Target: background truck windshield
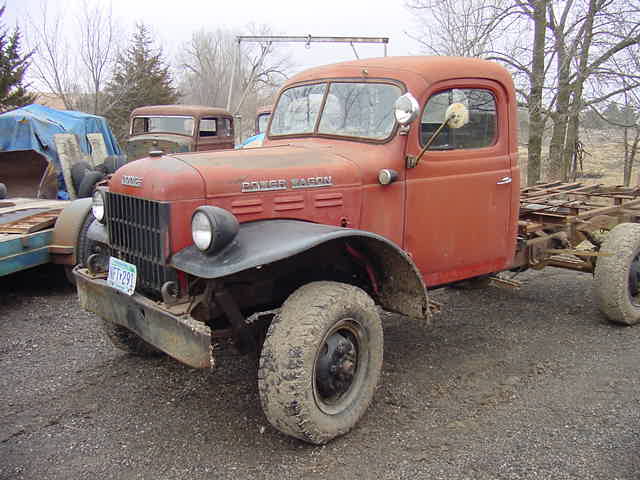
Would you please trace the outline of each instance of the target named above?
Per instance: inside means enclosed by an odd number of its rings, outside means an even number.
[[[393,104],[402,93],[401,89],[395,85],[380,83],[333,82],[320,84],[299,86],[289,89],[282,94],[275,109],[271,126],[270,135],[321,134],[354,137],[367,139],[384,140],[390,135],[394,127]]]
[[[171,133],[192,136],[194,127],[194,118],[187,116],[149,116],[147,117],[134,117],[132,124],[132,135],[137,135],[147,133]]]

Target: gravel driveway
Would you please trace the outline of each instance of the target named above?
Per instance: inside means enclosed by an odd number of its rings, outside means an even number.
[[[226,352],[214,372],[189,369],[168,358],[141,360],[116,351],[102,336],[96,318],[80,310],[73,290],[54,265],[0,278],[0,479],[246,479],[250,478],[413,479],[640,479],[640,442],[639,403],[640,327],[623,328],[606,324],[591,302],[591,277],[553,269],[521,276],[526,286],[516,291],[493,287],[476,291],[441,290],[432,296],[446,305],[432,326],[394,315],[385,315],[385,362],[382,380],[368,413],[351,433],[321,448],[307,445],[278,433],[268,425],[260,409],[254,361]]]

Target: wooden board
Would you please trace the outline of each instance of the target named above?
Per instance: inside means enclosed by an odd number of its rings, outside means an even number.
[[[55,209],[27,216],[14,221],[3,224],[0,224],[0,233],[11,234],[26,234],[31,233],[52,227],[57,219],[62,209]]]

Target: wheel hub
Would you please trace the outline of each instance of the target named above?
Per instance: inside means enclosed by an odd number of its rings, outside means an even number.
[[[326,340],[323,351],[320,354],[317,363],[316,378],[318,391],[324,400],[335,398],[340,396],[349,390],[354,378],[357,368],[357,355],[356,348],[352,340],[340,333],[336,332]]]

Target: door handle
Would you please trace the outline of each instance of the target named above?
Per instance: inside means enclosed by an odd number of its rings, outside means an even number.
[[[498,186],[499,185],[508,184],[512,182],[512,178],[510,177],[504,177],[497,181]]]

